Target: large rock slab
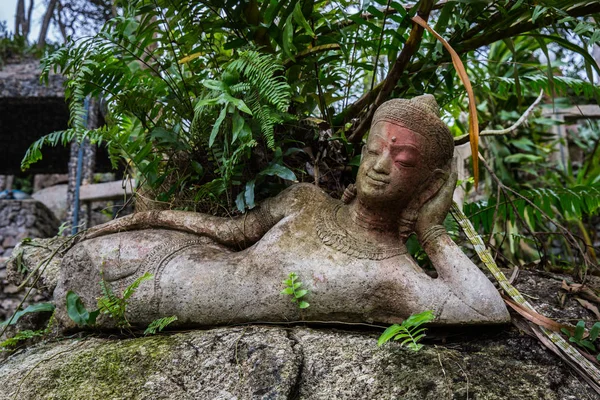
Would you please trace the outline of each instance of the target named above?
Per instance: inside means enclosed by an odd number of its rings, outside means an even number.
[[[292,399],[549,399],[595,399],[600,398],[575,376],[560,360],[540,346],[536,340],[510,330],[487,333],[477,339],[461,335],[461,340],[428,345],[418,353],[400,347],[394,342],[381,347],[376,346],[377,332],[351,332],[331,329],[291,328],[249,326],[185,332],[136,339],[96,338],[72,339],[38,345],[12,355],[0,365],[0,399]]]
[[[9,358],[0,368],[0,399],[201,399],[268,398],[275,399],[288,398],[296,382],[301,360],[294,348],[295,344],[284,329],[252,328],[203,331],[125,340],[95,339],[70,340],[39,346]]]

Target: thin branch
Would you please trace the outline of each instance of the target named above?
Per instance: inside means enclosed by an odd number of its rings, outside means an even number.
[[[516,24],[502,29],[493,30],[489,29],[489,33],[480,35],[466,41],[450,42],[456,52],[460,55],[503,39],[509,37],[517,36],[526,32],[555,23],[555,22],[563,16],[553,15],[537,19],[535,24],[526,19],[522,22]],[[365,93],[361,98],[340,113],[340,115],[336,120],[336,126],[344,122],[350,121],[360,115],[364,109],[381,90],[381,85],[378,85],[370,92]],[[448,63],[450,56],[445,54],[433,63],[428,59],[420,60],[409,65],[406,69],[407,72],[413,74],[424,70],[427,63],[427,69],[435,69],[439,66]],[[600,13],[600,2],[594,2],[592,3],[576,6],[566,11],[571,17],[579,17],[587,15]],[[401,91],[406,88],[400,88]]]
[[[393,90],[402,74],[409,64],[412,57],[419,49],[424,30],[421,26],[414,22],[409,36],[396,61],[383,82],[378,94],[374,102],[360,124],[348,138],[349,141],[356,143],[360,141],[370,125],[373,116],[376,108],[386,100]],[[434,4],[434,0],[422,0],[420,7],[416,14],[427,22],[431,10]]]
[[[384,12],[384,14],[378,46],[374,62],[373,73],[371,81],[370,90],[373,90],[377,73],[377,69],[382,45],[385,32],[385,28],[388,14]],[[391,0],[388,0],[386,10],[389,10],[390,6]]]
[[[298,53],[295,57],[295,61],[291,59],[288,59],[283,62],[283,67],[288,68],[295,64],[300,60],[304,58],[309,57],[315,54],[331,50],[338,50],[342,47],[338,44],[328,44],[312,47],[303,51]]]
[[[346,19],[340,22],[336,26],[336,31],[347,27],[356,24],[356,22],[348,17]],[[397,14],[399,12],[397,10],[388,6],[388,7],[384,9],[380,9],[379,11],[384,14],[384,17],[391,15]],[[377,18],[374,14],[367,12],[358,14],[360,18],[367,21]],[[444,7],[448,2],[446,1],[441,1],[433,6],[431,10],[438,10]],[[403,6],[406,12],[408,12],[419,3],[414,3],[412,4],[408,4]],[[327,31],[320,34],[322,35],[327,34],[332,32]]]
[[[479,136],[501,136],[506,135],[514,131],[527,120],[535,108],[541,101],[543,98],[544,92],[542,88],[539,95],[535,101],[531,105],[521,116],[514,124],[507,128],[498,130],[484,130],[480,132]],[[458,137],[454,138],[454,142],[455,146],[461,145],[469,142],[469,134],[465,134]]]

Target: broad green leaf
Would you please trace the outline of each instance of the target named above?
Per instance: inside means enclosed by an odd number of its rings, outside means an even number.
[[[290,14],[285,23],[283,31],[282,44],[283,50],[286,56],[290,59],[295,62],[295,58],[293,53],[296,49],[293,44],[293,40],[294,30],[292,19],[294,13]]]
[[[78,295],[72,291],[67,292],[66,300],[67,314],[77,325],[82,326],[92,325],[90,318],[90,314],[86,308]]]
[[[290,287],[288,287],[284,289],[281,292],[281,294],[289,295],[293,295],[293,289]]]
[[[245,188],[244,194],[244,198],[246,206],[250,209],[252,209],[256,206],[254,201],[255,197],[255,180],[250,180],[252,181],[247,182]]]
[[[228,102],[232,104],[238,109],[250,115],[253,115],[252,111],[250,110],[243,100],[234,97],[226,93],[223,93],[223,98]]]
[[[431,321],[436,318],[432,311],[428,310],[423,312],[409,316],[402,324],[403,326],[408,327],[417,326]]]
[[[219,129],[226,115],[227,111],[227,107],[223,107],[211,131],[211,134],[209,138],[209,147],[212,147],[219,131]]]
[[[239,134],[244,126],[245,122],[244,118],[237,112],[234,112],[232,120],[232,138],[231,143],[233,144],[235,143],[237,139]]]
[[[386,329],[380,336],[378,340],[378,346],[380,346],[392,339],[395,335],[397,335],[399,331],[402,331],[407,329],[397,324],[394,324]]]
[[[298,303],[298,307],[301,309],[305,309],[309,307],[311,305],[307,302],[305,301],[301,301]]]
[[[576,325],[574,336],[573,336],[576,341],[581,341],[585,332],[585,322],[583,321],[579,321]]]
[[[283,179],[292,181],[296,181],[296,177],[294,173],[288,168],[282,165],[278,164],[272,164],[258,174],[260,175],[277,176]]]
[[[293,13],[293,17],[296,23],[304,28],[308,34],[312,37],[316,36],[315,35],[311,27],[305,18],[302,12],[301,6],[301,2],[297,2],[294,9]]]
[[[15,313],[13,317],[1,323],[0,322],[0,327],[6,326],[10,320],[10,325],[16,324],[22,316],[29,313],[44,312],[52,312],[55,308],[54,304],[50,303],[40,303],[36,304],[33,304],[24,309],[19,311]]]
[[[590,331],[589,337],[591,341],[595,341],[599,336],[600,332],[600,322],[596,322],[592,327]]]
[[[224,83],[220,81],[216,80],[207,79],[202,81],[202,83],[206,88],[217,91],[223,92],[225,89]]]

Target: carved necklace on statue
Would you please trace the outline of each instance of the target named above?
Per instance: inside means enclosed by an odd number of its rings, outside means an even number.
[[[354,237],[338,222],[338,213],[343,204],[339,203],[332,203],[322,208],[316,226],[317,234],[324,244],[336,250],[359,259],[382,260],[407,253],[407,249],[403,246],[399,245],[395,246],[383,245],[379,243],[369,242],[363,239],[361,240]]]

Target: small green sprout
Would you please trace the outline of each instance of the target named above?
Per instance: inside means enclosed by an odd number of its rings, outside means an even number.
[[[286,285],[286,288],[281,291],[281,294],[287,295],[291,296],[291,302],[297,304],[298,309],[304,309],[308,308],[310,304],[302,298],[308,294],[308,290],[301,288],[303,284],[298,278],[297,273],[291,272],[288,277],[289,278],[281,282]]]

